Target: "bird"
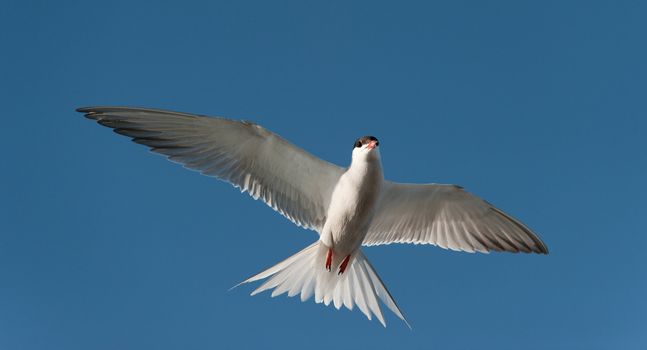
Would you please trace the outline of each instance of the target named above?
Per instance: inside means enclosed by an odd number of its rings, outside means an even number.
[[[253,122],[144,108],[99,106],[78,108],[85,116],[187,168],[224,181],[260,200],[298,226],[318,232],[318,239],[292,256],[248,278],[237,285],[264,280],[250,295],[270,290],[272,297],[286,293],[290,297],[299,295],[302,302],[314,297],[314,302],[352,310],[356,306],[370,321],[373,316],[386,328],[386,324],[380,301],[410,328],[410,324],[370,262],[363,253],[362,247],[397,243],[428,244],[456,251],[487,253],[497,251],[548,254],[548,247],[526,225],[457,185],[428,183],[424,184],[397,183],[384,179],[379,140],[373,136],[362,136],[353,143],[350,166],[342,167],[323,160],[292,144],[280,136]]]

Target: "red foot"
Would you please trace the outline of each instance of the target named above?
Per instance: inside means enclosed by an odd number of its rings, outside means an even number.
[[[332,260],[332,256],[333,252],[331,248],[329,248],[326,259],[325,268],[329,271],[331,271]]]
[[[348,262],[349,264],[350,255],[347,255],[343,261],[342,262],[339,269],[338,275],[340,275],[344,273],[346,268],[347,268]]]

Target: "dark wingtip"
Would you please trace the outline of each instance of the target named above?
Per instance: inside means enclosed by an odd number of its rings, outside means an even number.
[[[532,253],[547,255],[549,254],[548,248],[544,242],[534,233],[525,225],[518,220],[510,216],[499,209],[495,207],[488,203],[492,209],[503,217],[509,220],[518,226],[522,230],[526,233],[526,235],[536,244],[532,247],[529,247]]]
[[[84,113],[84,117],[88,118],[89,119],[95,120],[99,119],[96,116],[98,112],[96,107],[81,107],[74,110],[77,112]]]
[[[549,250],[546,244],[537,236],[533,234],[531,237],[535,241],[536,247],[538,249],[533,250],[533,252],[538,254],[547,255],[549,254]],[[529,229],[528,232],[532,233]],[[526,227],[524,226],[524,228],[528,228]]]

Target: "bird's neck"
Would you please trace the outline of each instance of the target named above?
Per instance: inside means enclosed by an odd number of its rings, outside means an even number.
[[[381,162],[379,158],[362,158],[358,159],[353,159],[349,168],[347,172],[353,178],[359,181],[363,182],[367,180],[372,181],[381,181],[383,178],[383,174]]]

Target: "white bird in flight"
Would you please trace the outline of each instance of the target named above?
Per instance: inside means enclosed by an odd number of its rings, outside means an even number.
[[[186,167],[228,182],[254,198],[259,199],[297,225],[318,232],[319,239],[301,251],[239,284],[268,279],[250,294],[272,289],[272,297],[288,292],[289,297],[300,295],[302,302],[314,295],[315,302],[334,305],[338,310],[342,305],[351,310],[356,305],[370,320],[373,315],[386,327],[385,320],[378,299],[409,326],[407,321],[388,290],[363,253],[360,247],[396,243],[430,244],[457,251],[475,252],[503,251],[548,254],[547,247],[528,227],[490,204],[455,185],[437,184],[407,184],[384,180],[377,137],[362,136],[353,144],[351,165],[343,168],[320,159],[283,139],[278,135],[254,123],[159,110],[122,107],[88,107],[77,109],[88,118],[114,130]]]

